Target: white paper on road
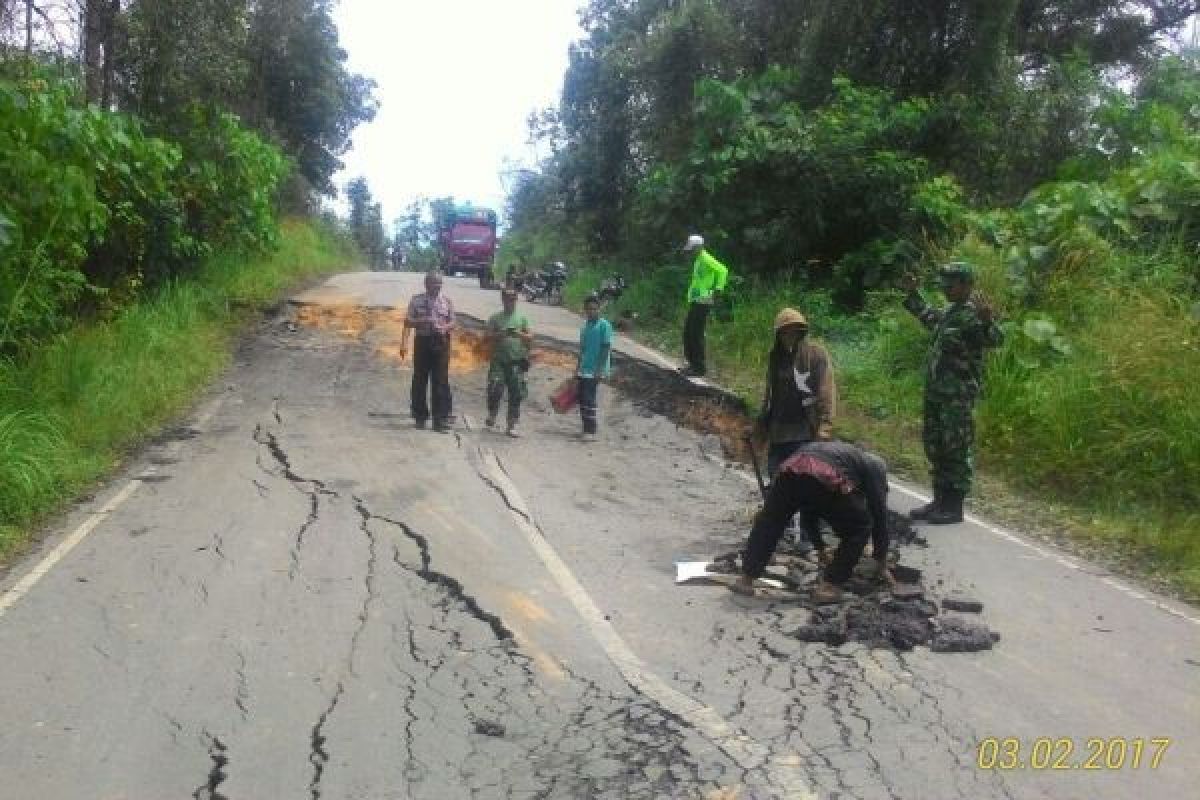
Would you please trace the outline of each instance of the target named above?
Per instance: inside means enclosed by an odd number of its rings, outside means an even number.
[[[727,582],[735,577],[726,573],[709,571],[709,567],[714,562],[706,561],[695,561],[693,562],[675,562],[677,574],[676,579],[677,584],[692,582]],[[767,578],[759,578],[757,584],[779,589],[787,588],[783,582]]]
[[[676,562],[676,583],[684,583],[699,578],[704,578],[708,579],[714,576],[714,573],[709,572],[707,568],[713,562],[701,561],[694,562]]]

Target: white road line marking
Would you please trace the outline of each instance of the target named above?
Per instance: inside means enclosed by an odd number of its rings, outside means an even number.
[[[151,467],[142,472],[139,477],[132,479],[100,509],[91,513],[75,530],[55,546],[48,554],[9,589],[0,595],[0,618],[17,603],[57,564],[93,531],[99,523],[125,503],[143,484],[143,478],[156,474],[155,468]],[[224,392],[197,417],[191,427],[199,430],[215,415],[225,397]],[[166,449],[169,453],[178,450],[182,443],[178,441]]]
[[[768,748],[736,730],[714,709],[675,689],[649,670],[607,620],[575,576],[543,535],[530,521],[532,517],[525,502],[500,465],[494,451],[480,447],[479,452],[490,479],[503,491],[511,508],[510,515],[542,562],[589,627],[593,636],[628,683],[635,689],[686,721],[742,768],[748,770],[761,768],[786,797],[798,800],[815,800],[816,796],[810,788],[799,766],[801,760],[798,754],[771,754]]]
[[[125,487],[98,511],[94,512],[67,537],[62,541],[10,589],[0,596],[0,616],[2,616],[26,594],[52,568],[88,535],[100,522],[128,499],[142,484],[142,480],[134,479],[128,482]]]
[[[1200,618],[1146,594],[1110,576],[1096,575],[1088,571],[1084,565],[1052,550],[1029,541],[1015,533],[996,526],[970,514],[965,514],[965,520],[1000,538],[1031,551],[1041,558],[1050,560],[1064,567],[1095,578],[1100,582],[1134,599],[1152,606],[1170,615],[1195,625],[1200,625]],[[890,488],[924,503],[931,502],[931,497],[900,484],[889,481]],[[739,470],[733,470],[734,474],[751,484],[755,483],[754,479]],[[706,453],[707,458],[714,463],[721,464],[725,463]]]

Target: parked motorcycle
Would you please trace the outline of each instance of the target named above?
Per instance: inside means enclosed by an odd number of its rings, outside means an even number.
[[[541,300],[551,305],[561,305],[563,298],[563,292],[568,274],[566,266],[560,261],[555,263],[539,271],[524,283],[523,289],[526,299],[530,302],[537,302]]]
[[[623,276],[619,274],[613,274],[603,281],[601,285],[595,293],[601,308],[602,309],[619,298],[627,287],[627,283]]]

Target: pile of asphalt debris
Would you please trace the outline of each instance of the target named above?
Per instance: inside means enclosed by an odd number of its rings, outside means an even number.
[[[800,640],[837,646],[849,642],[859,642],[871,647],[908,651],[919,645],[938,653],[972,652],[991,649],[1001,636],[973,617],[983,611],[983,604],[962,592],[952,591],[939,598],[925,587],[921,570],[892,561],[891,571],[897,582],[889,587],[874,574],[869,559],[864,558],[846,587],[846,599],[835,605],[813,605],[807,623],[785,633]],[[796,591],[803,592],[817,580],[819,569],[815,559],[790,536],[785,536],[768,571],[767,577],[775,578]],[[906,548],[928,546],[907,518],[889,511],[893,560]],[[714,561],[714,569],[735,572],[734,553]],[[828,535],[825,540],[831,545],[837,540]]]

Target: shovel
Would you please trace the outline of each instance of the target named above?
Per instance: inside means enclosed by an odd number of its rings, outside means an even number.
[[[762,469],[759,463],[757,453],[752,436],[748,436],[746,440],[750,453],[756,479],[762,496],[765,502],[767,495],[767,485],[764,480],[763,476]]]

